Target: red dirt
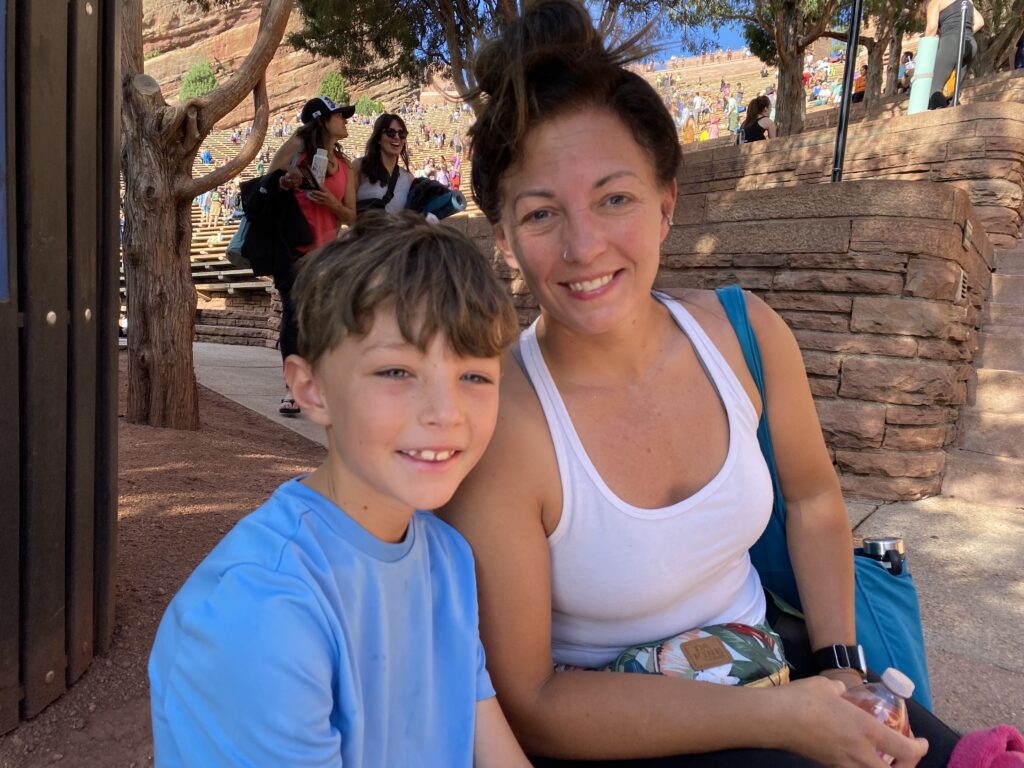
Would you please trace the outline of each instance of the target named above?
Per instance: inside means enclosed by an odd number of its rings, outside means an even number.
[[[157,627],[167,604],[191,571],[236,521],[259,505],[283,481],[314,468],[324,457],[324,448],[200,386],[201,430],[194,432],[156,429],[125,423],[125,356],[122,352],[119,437],[119,535],[116,592],[116,629],[111,651],[95,659],[87,672],[66,694],[37,717],[0,738],[0,768],[34,768],[55,763],[84,768],[142,767],[153,764],[146,664]]]

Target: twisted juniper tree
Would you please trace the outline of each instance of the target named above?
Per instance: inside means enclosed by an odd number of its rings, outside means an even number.
[[[264,73],[281,41],[295,0],[263,0],[259,30],[252,49],[236,72],[206,95],[168,105],[156,80],[144,72],[142,0],[122,0],[122,150],[125,225],[122,245],[128,309],[128,418],[130,422],[183,429],[197,429],[199,424],[197,391],[193,368],[192,349],[196,295],[190,272],[191,212],[193,198],[235,177],[254,157],[265,139],[269,110]],[[202,143],[214,126],[251,93],[255,107],[254,128],[236,157],[202,177],[192,177],[192,165]]]

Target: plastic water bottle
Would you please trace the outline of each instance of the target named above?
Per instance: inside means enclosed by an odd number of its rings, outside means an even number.
[[[913,681],[903,673],[893,668],[888,668],[882,675],[880,682],[874,682],[852,688],[844,693],[843,697],[861,708],[892,729],[908,737],[912,736],[910,728],[906,704],[906,700],[912,696],[915,687]],[[890,765],[895,758],[883,753],[879,755]]]
[[[318,184],[322,187],[324,183],[328,166],[328,155],[325,149],[321,148],[316,150],[315,155],[311,163],[311,171]]]

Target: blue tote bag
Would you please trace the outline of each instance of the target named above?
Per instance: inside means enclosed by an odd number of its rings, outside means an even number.
[[[917,592],[908,569],[904,567],[901,575],[894,575],[881,563],[854,549],[855,595],[855,616],[858,642],[863,646],[869,668],[879,673],[888,667],[894,667],[908,675],[915,683],[914,700],[931,710],[931,698]],[[771,474],[774,497],[772,513],[765,532],[750,550],[751,559],[765,587],[791,605],[799,608],[801,604],[786,541],[786,509],[778,477],[765,406],[758,427],[758,440]],[[748,318],[745,299],[740,285],[729,285],[716,291],[733,327],[762,400],[766,404],[762,361],[756,339]]]

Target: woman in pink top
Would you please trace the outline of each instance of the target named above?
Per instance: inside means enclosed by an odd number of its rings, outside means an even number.
[[[327,97],[316,97],[305,103],[300,116],[303,125],[281,145],[272,160],[269,171],[286,170],[279,182],[281,189],[294,189],[296,201],[309,226],[314,238],[312,245],[296,249],[293,263],[297,263],[306,253],[328,243],[337,236],[340,225],[354,223],[355,211],[343,203],[351,163],[341,150],[340,142],[348,136],[346,120],[354,115],[354,107],[336,105]],[[279,341],[282,358],[297,353],[297,329],[293,302],[290,295],[295,273],[294,268],[286,280],[274,282],[283,302]],[[327,151],[328,165],[324,181],[319,189],[307,189],[302,179],[312,176],[310,166],[318,148]],[[300,412],[289,392],[281,401],[279,412],[286,415],[296,415]]]

